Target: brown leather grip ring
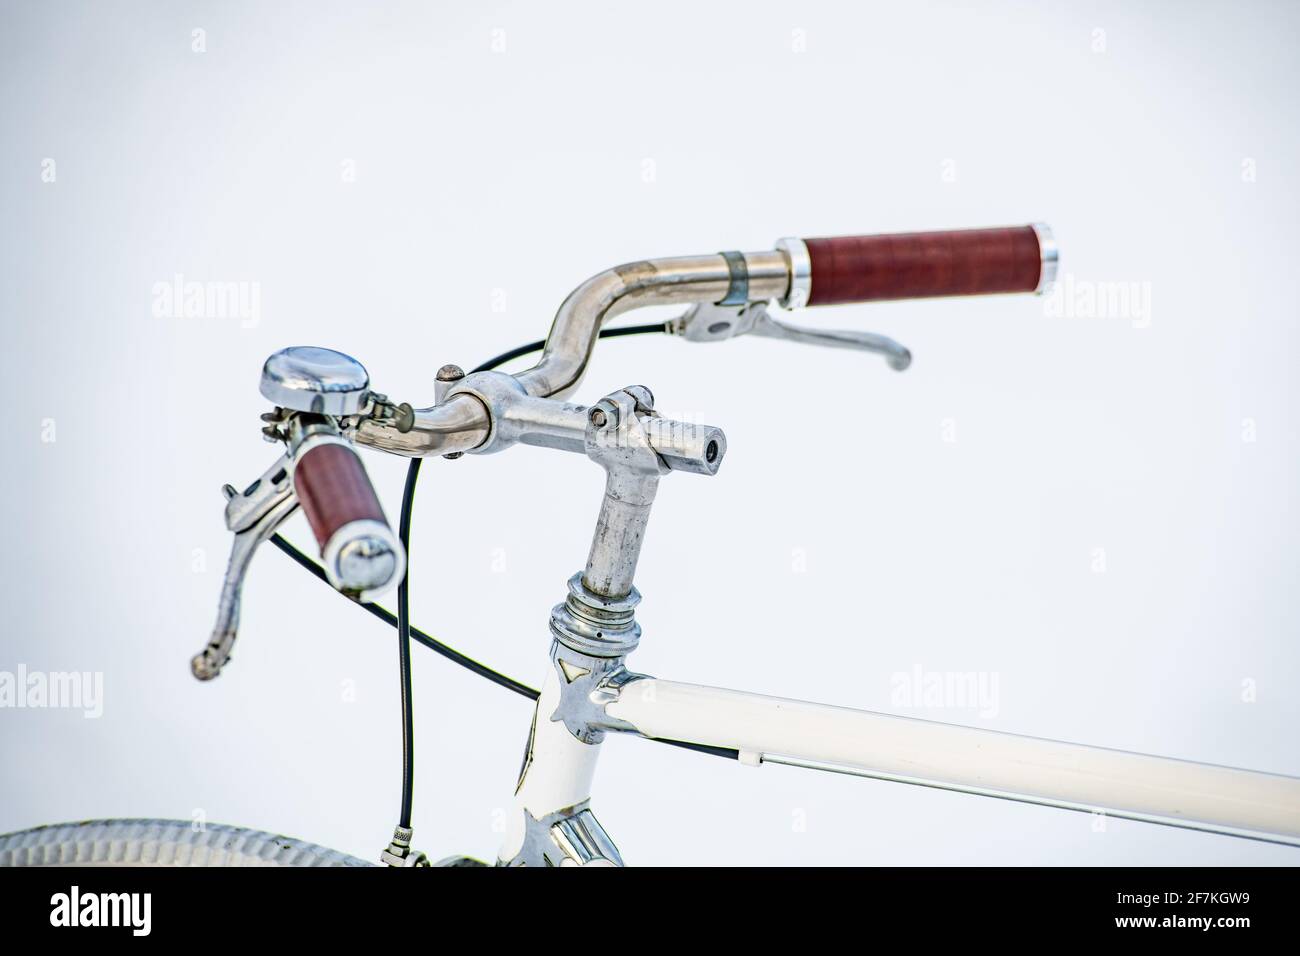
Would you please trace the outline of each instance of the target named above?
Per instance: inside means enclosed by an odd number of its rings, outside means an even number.
[[[379,501],[357,453],[346,445],[336,442],[327,442],[312,446],[299,457],[295,465],[293,479],[295,491],[314,534],[322,551],[337,530],[352,521],[371,519],[387,524]]]
[[[810,305],[947,296],[1032,292],[1038,288],[1044,260],[1038,234],[1032,226],[1003,228],[806,239],[811,265]]]

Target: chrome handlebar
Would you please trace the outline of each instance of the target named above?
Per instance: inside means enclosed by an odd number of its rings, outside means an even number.
[[[527,395],[539,398],[564,398],[580,385],[602,326],[617,315],[645,306],[680,303],[696,307],[668,327],[691,341],[713,341],[748,332],[769,337],[884,353],[895,369],[906,368],[911,358],[906,349],[889,339],[868,333],[808,331],[771,319],[765,311],[754,311],[771,299],[797,307],[806,299],[806,265],[797,253],[803,242],[784,239],[776,250],[655,259],[624,264],[599,273],[577,287],[559,307],[537,365],[513,375]],[[410,420],[400,422],[366,419],[359,422],[354,435],[356,441],[400,456],[415,457],[482,451],[493,426],[486,408],[470,398],[453,396],[430,407],[413,410]],[[735,317],[729,335],[693,335],[701,309]],[[716,326],[720,320],[713,317],[704,326]]]

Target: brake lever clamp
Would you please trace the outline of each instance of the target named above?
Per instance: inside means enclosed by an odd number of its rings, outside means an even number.
[[[693,342],[717,342],[747,334],[807,344],[872,352],[883,355],[894,370],[901,371],[909,367],[912,355],[907,348],[891,338],[874,333],[843,330],[823,330],[804,328],[776,319],[771,315],[765,302],[749,302],[741,305],[698,304],[667,324],[668,332]]]

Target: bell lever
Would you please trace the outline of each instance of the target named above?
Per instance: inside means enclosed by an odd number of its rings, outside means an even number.
[[[748,334],[814,345],[878,353],[884,356],[892,369],[903,371],[911,364],[911,352],[895,340],[879,334],[844,330],[822,330],[799,327],[772,317],[765,302],[751,302],[743,305],[695,304],[684,314],[668,323],[668,331],[692,342],[716,342]]]

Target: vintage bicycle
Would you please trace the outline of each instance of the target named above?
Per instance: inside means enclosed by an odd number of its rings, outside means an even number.
[[[721,428],[661,417],[648,387],[616,388],[589,407],[564,400],[581,382],[599,338],[668,333],[692,342],[720,342],[743,334],[878,353],[900,372],[912,361],[909,351],[884,335],[800,328],[783,314],[803,307],[923,297],[1045,292],[1055,278],[1059,254],[1050,229],[1036,223],[1022,227],[779,241],[771,252],[734,252],[633,262],[602,272],[579,286],[561,305],[547,339],[512,350],[467,373],[453,364],[438,370],[433,405],[419,409],[374,390],[361,362],[329,349],[294,347],[272,354],[262,370],[261,393],[274,407],[263,416],[263,437],[285,449],[265,473],[241,491],[227,484],[225,521],[234,538],[212,638],[190,664],[195,677],[209,682],[227,665],[238,630],[241,586],[256,549],[266,540],[398,630],[404,765],[398,825],[379,862],[393,867],[430,865],[428,855],[412,850],[413,732],[410,655],[413,640],[536,703],[499,866],[621,865],[624,860],[592,809],[592,788],[601,747],[609,735],[633,734],[753,765],[779,763],[1300,846],[1300,779],[678,682],[637,673],[627,664],[640,639],[635,571],[659,481],[673,472],[716,475],[728,448]],[[589,554],[550,613],[549,665],[540,691],[498,673],[411,626],[405,573],[414,491],[423,458],[500,453],[519,443],[587,457],[606,472],[606,482]],[[365,861],[287,837],[241,828],[155,820],[102,820],[40,828],[0,837],[0,865],[69,863],[367,865]],[[397,532],[388,522],[356,451],[361,446],[410,458]],[[301,505],[320,548],[319,566],[276,533],[283,521]],[[667,323],[605,328],[610,319],[636,308],[665,303],[689,307]],[[511,375],[497,366],[540,351],[534,366]],[[396,614],[373,602],[396,586]],[[442,865],[482,865],[469,857],[451,856]]]

